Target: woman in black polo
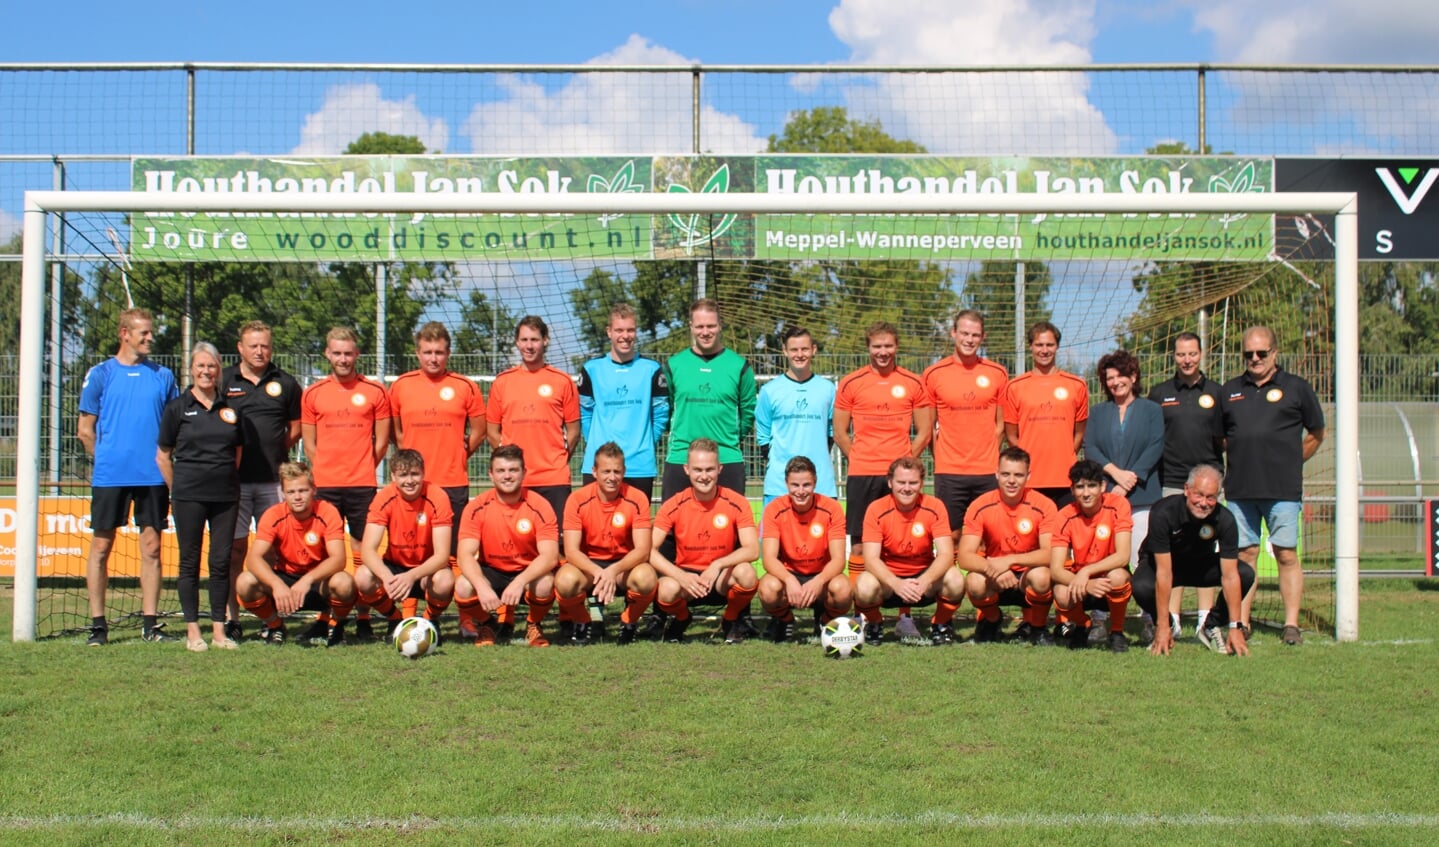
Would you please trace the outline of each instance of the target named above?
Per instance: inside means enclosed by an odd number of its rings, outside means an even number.
[[[187,631],[187,649],[197,653],[208,649],[199,626],[198,600],[200,559],[206,523],[210,530],[208,566],[213,647],[234,650],[238,645],[224,634],[229,587],[229,558],[239,498],[238,466],[243,438],[237,411],[229,407],[218,389],[221,367],[218,350],[211,344],[199,341],[192,351],[189,372],[193,384],[165,407],[160,424],[156,462],[169,488],[179,549],[178,591]]]

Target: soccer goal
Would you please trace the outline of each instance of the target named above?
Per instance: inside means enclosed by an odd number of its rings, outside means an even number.
[[[749,358],[761,382],[785,371],[779,337],[785,325],[806,325],[821,346],[815,372],[835,378],[866,362],[863,327],[879,319],[899,327],[901,364],[917,372],[953,350],[947,331],[955,310],[972,307],[986,314],[986,354],[1016,373],[1029,368],[1023,330],[1038,319],[1061,329],[1060,366],[1089,380],[1092,403],[1105,399],[1093,370],[1100,355],[1122,346],[1140,359],[1145,387],[1173,375],[1171,348],[1180,331],[1203,338],[1208,375],[1221,382],[1242,372],[1239,343],[1246,325],[1275,326],[1284,367],[1310,380],[1327,409],[1329,438],[1306,469],[1303,545],[1306,623],[1348,641],[1358,638],[1358,327],[1356,205],[1351,193],[1193,193],[1136,183],[1133,191],[1016,193],[957,177],[942,194],[917,177],[912,190],[876,174],[860,187],[770,170],[767,194],[731,182],[703,156],[668,165],[669,190],[659,189],[661,165],[646,179],[621,166],[585,184],[544,170],[510,175],[509,192],[426,173],[370,187],[337,169],[326,186],[235,170],[228,182],[160,173],[150,191],[26,193],[14,508],[15,640],[51,636],[88,626],[84,579],[89,540],[89,461],[74,436],[79,388],[87,370],[115,352],[117,314],[131,303],[155,314],[155,358],[186,384],[186,359],[194,342],[211,341],[230,359],[239,324],[258,317],[274,327],[275,361],[305,384],[325,375],[324,334],[334,324],[360,330],[363,372],[384,379],[413,368],[413,333],[427,320],[445,322],[454,338],[450,369],[484,382],[512,363],[514,321],[537,313],[552,327],[548,361],[566,372],[605,350],[609,305],[626,300],[636,309],[642,355],[659,359],[688,345],[686,304],[700,295],[720,302],[726,344]],[[112,620],[139,616],[134,533],[121,530],[110,565]],[[1278,618],[1276,582],[1262,560],[1256,618]],[[763,463],[749,455],[750,492],[757,496]],[[167,579],[175,569],[173,541],[167,539],[162,559]],[[485,480],[479,454],[471,464],[472,491]],[[176,608],[168,590],[161,611]]]

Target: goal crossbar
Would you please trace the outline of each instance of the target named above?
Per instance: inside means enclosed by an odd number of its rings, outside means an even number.
[[[1358,640],[1359,463],[1358,254],[1357,195],[1346,192],[1210,194],[868,194],[860,195],[735,193],[477,194],[406,195],[351,193],[304,194],[70,191],[26,191],[24,208],[16,495],[16,551],[13,640],[26,641],[35,639],[43,375],[46,216],[55,212],[236,212],[436,214],[767,214],[1073,214],[1096,213],[1135,214],[1335,214],[1335,271],[1335,407],[1333,427],[1335,446],[1335,638],[1341,642]]]

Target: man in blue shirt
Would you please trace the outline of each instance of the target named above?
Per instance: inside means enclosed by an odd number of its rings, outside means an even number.
[[[87,563],[86,583],[92,624],[87,646],[102,646],[108,643],[106,604],[109,559],[117,529],[128,523],[133,503],[134,519],[140,530],[140,574],[144,641],[156,642],[170,640],[157,620],[161,586],[160,533],[167,521],[169,504],[168,491],[155,459],[159,425],[164,406],[179,393],[172,371],[147,360],[154,341],[153,320],[148,310],[132,308],[119,314],[119,347],[115,356],[88,371],[81,390],[77,436],[94,461],[92,480],[92,541]]]
[[[581,468],[593,468],[595,452],[599,445],[612,440],[624,449],[626,469],[625,482],[641,491],[647,500],[652,497],[656,473],[656,446],[667,425],[670,413],[669,394],[663,368],[658,362],[637,354],[637,322],[635,310],[625,302],[612,306],[606,331],[611,344],[609,355],[591,359],[582,366],[579,382],[581,429],[586,446]],[[591,473],[583,474],[584,485],[594,481]]]
[[[766,383],[760,391],[755,413],[757,441],[767,461],[767,468],[764,480],[764,501],[766,505],[774,498],[788,494],[785,472],[788,461],[798,455],[808,458],[816,467],[815,491],[833,498],[838,497],[833,462],[830,455],[832,415],[836,388],[833,381],[813,374],[812,363],[817,348],[810,332],[802,327],[788,327],[782,335],[783,351],[790,365],[786,373]]]

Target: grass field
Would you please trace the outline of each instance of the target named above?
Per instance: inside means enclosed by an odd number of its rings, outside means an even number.
[[[749,642],[736,648],[703,644],[553,649],[447,647],[437,657],[407,663],[379,644],[315,650],[248,643],[236,653],[187,654],[182,644],[146,645],[126,629],[109,649],[85,649],[78,638],[0,647],[0,844],[276,845],[937,843],[943,840],[1003,844],[1432,844],[1439,839],[1434,718],[1439,702],[1439,581],[1388,580],[1363,583],[1362,643],[1339,645],[1315,635],[1301,648],[1285,648],[1271,631],[1257,633],[1250,660],[1226,659],[1187,642],[1168,658],[999,645],[929,648],[885,644],[856,661],[824,661],[818,647]],[[9,597],[0,598],[0,623],[8,632]]]

